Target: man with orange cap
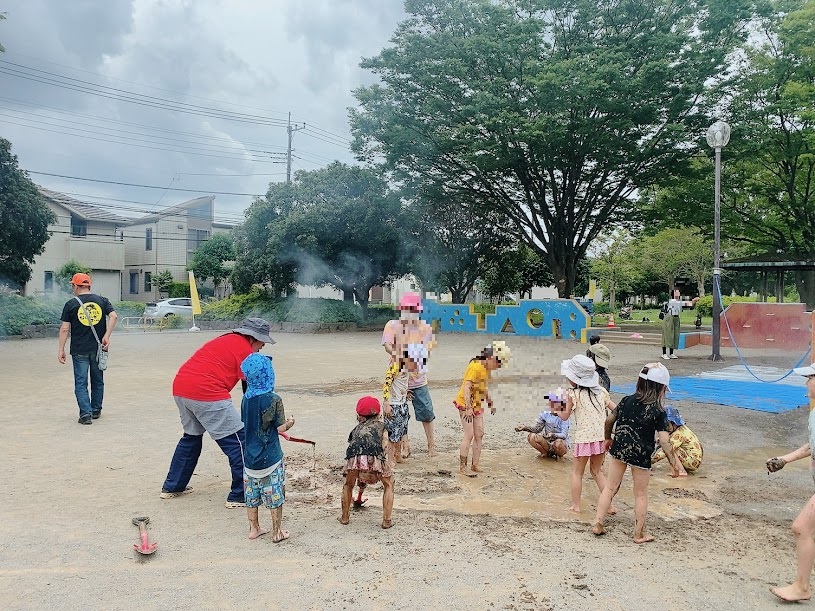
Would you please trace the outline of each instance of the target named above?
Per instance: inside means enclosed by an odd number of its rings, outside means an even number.
[[[104,389],[104,373],[99,364],[100,350],[107,352],[110,342],[110,337],[116,325],[118,316],[109,300],[91,292],[91,279],[89,275],[82,273],[73,274],[71,281],[74,297],[64,305],[61,317],[62,322],[59,333],[58,360],[62,365],[66,363],[65,345],[70,335],[70,352],[73,365],[75,394],[79,408],[79,424],[92,425],[92,420],[100,417],[102,409]],[[88,391],[88,380],[90,376],[90,395]]]

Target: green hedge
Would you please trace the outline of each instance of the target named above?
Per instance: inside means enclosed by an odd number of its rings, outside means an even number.
[[[19,335],[24,326],[32,324],[55,324],[59,323],[65,300],[42,299],[11,294],[12,295],[0,295],[0,335]]]
[[[220,301],[203,305],[200,320],[238,320],[250,316],[262,317],[272,322],[320,322],[325,323],[348,322],[362,323],[362,311],[359,305],[340,300],[317,298],[301,298],[291,297],[284,299],[277,299],[262,290],[254,290],[247,294],[235,295]],[[373,306],[369,308],[367,323],[389,320],[394,317],[393,308]]]
[[[169,285],[167,293],[169,298],[182,298],[191,296],[190,289],[190,284],[187,282],[174,282]]]
[[[712,317],[713,313],[713,295],[707,295],[704,297],[700,298],[696,305],[697,311],[701,313],[703,317]],[[723,309],[735,302],[756,302],[757,298],[752,297],[734,296],[723,296],[722,301],[722,305]]]
[[[139,317],[143,316],[146,304],[145,303],[129,301],[120,301],[118,302],[113,302],[112,304],[119,317]]]

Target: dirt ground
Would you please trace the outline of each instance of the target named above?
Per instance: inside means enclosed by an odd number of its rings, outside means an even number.
[[[370,489],[370,507],[353,513],[349,527],[337,522],[345,439],[355,424],[354,404],[361,394],[378,394],[386,361],[377,333],[318,335],[276,334],[277,344],[263,351],[274,355],[278,391],[297,423],[291,434],[317,440],[316,448],[285,442],[289,490],[283,525],[292,532],[290,541],[276,545],[267,537],[250,542],[244,509],[224,509],[230,474],[225,457],[208,437],[193,482],[194,494],[162,501],[158,495],[181,429],[169,386],[178,366],[215,333],[118,333],[113,338],[103,416],[91,426],[78,426],[70,366],[56,362],[57,340],[0,341],[0,381],[7,405],[0,413],[0,484],[5,493],[0,508],[0,606],[5,609],[522,609],[771,609],[778,606],[767,588],[794,577],[794,543],[788,525],[813,491],[806,460],[769,477],[763,460],[806,441],[806,408],[779,415],[689,402],[676,403],[705,446],[705,463],[697,475],[674,481],[657,467],[650,488],[649,526],[658,541],[639,547],[630,540],[633,523],[630,478],[623,483],[608,536],[596,540],[588,530],[598,493],[591,479],[585,481],[582,516],[567,513],[569,461],[540,460],[513,426],[534,421],[542,395],[559,382],[559,362],[586,348],[572,342],[508,339],[514,353],[510,367],[496,376],[493,388],[499,412],[487,417],[483,475],[473,480],[455,476],[460,429],[452,403],[463,369],[487,338],[469,335],[443,335],[430,363],[439,457],[429,460],[421,427],[410,423],[414,456],[397,469],[394,529],[381,531],[381,487]],[[639,366],[658,355],[649,347],[613,345],[612,379],[633,382]],[[724,364],[707,362],[709,348],[697,347],[667,364],[675,376],[737,364],[736,356],[726,349]],[[156,554],[138,563],[131,548],[138,534],[131,517],[149,515],[151,538],[160,542]],[[754,365],[790,366],[794,355],[752,351],[750,359]]]

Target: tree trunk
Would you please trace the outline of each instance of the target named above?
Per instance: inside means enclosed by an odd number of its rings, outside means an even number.
[[[570,266],[559,260],[553,255],[548,255],[547,257],[555,283],[559,298],[571,298],[574,289],[576,273],[576,266]]]
[[[811,271],[803,271],[795,273],[796,285],[801,301],[806,304],[809,310],[815,309],[815,271],[809,270]]]
[[[356,297],[356,300],[359,304],[361,308],[362,312],[362,320],[366,321],[368,317],[368,309],[369,301],[370,287],[368,287],[366,291],[363,292],[355,289],[351,291],[352,297]]]
[[[697,278],[697,283],[698,295],[700,298],[705,296],[705,279],[702,275]]]
[[[344,289],[342,290],[343,294],[343,300],[347,302],[353,302],[354,300],[355,291],[352,289]]]
[[[616,302],[616,288],[614,283],[610,281],[609,286],[609,308],[612,312],[615,310]]]
[[[450,292],[452,297],[452,302],[455,304],[463,304],[466,298],[466,294],[467,290],[463,287],[449,287]]]

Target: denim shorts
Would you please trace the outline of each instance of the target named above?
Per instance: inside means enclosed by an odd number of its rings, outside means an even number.
[[[260,479],[249,476],[244,472],[244,484],[245,502],[247,508],[256,508],[263,504],[268,508],[273,509],[277,508],[283,505],[284,501],[285,469],[282,461],[270,475]]]
[[[428,386],[426,385],[417,388],[409,389],[413,396],[412,400],[416,422],[432,422],[435,418],[432,401],[429,391]]]

